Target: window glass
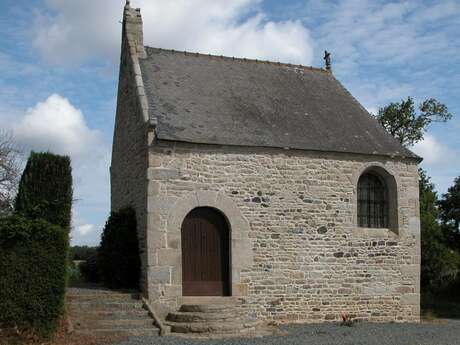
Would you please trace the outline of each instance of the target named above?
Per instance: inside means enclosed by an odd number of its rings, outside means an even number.
[[[389,224],[388,205],[388,192],[384,180],[378,175],[371,173],[365,173],[360,178],[358,184],[358,224],[360,227],[377,228],[387,228]]]

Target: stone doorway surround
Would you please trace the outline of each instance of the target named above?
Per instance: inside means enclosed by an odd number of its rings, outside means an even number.
[[[185,194],[168,204],[168,209],[164,210],[167,215],[166,228],[166,248],[158,248],[153,242],[150,247],[155,247],[158,254],[158,265],[151,266],[149,270],[149,299],[157,305],[162,304],[162,300],[170,305],[171,299],[175,299],[177,307],[182,303],[182,262],[181,231],[182,223],[189,212],[198,207],[209,207],[220,211],[225,217],[229,225],[230,237],[230,296],[243,297],[248,295],[248,285],[241,282],[241,273],[243,269],[251,266],[253,262],[252,244],[249,235],[250,228],[247,220],[242,214],[236,203],[222,192],[201,190],[197,190]],[[169,268],[170,275],[168,281],[157,277],[157,272],[163,273]],[[176,239],[174,249],[168,245],[169,239]],[[167,291],[167,295],[152,293],[152,289],[159,291]],[[161,263],[161,257],[168,258],[167,262]],[[151,237],[148,241],[155,241]],[[151,199],[152,203],[156,201]]]

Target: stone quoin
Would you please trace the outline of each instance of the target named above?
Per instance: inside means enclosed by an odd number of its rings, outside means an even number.
[[[130,205],[136,210],[138,225],[137,234],[141,245],[142,292],[162,319],[170,312],[176,312],[190,295],[209,296],[228,296],[241,299],[243,312],[262,321],[297,322],[339,321],[343,313],[361,320],[415,322],[420,320],[420,238],[418,164],[421,159],[403,147],[383,129],[336,79],[328,69],[159,49],[144,46],[141,13],[127,3],[124,13],[118,96],[111,168],[111,206],[114,211]]]

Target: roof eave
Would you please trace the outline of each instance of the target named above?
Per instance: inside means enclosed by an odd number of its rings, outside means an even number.
[[[271,149],[289,151],[294,151],[311,152],[320,153],[335,154],[344,155],[348,154],[355,155],[373,157],[384,157],[393,159],[408,160],[412,160],[417,162],[417,164],[423,161],[423,158],[415,154],[410,155],[406,155],[399,153],[369,153],[349,151],[328,150],[324,150],[308,148],[283,147],[279,146],[259,145],[244,145],[240,144],[224,143],[216,143],[197,141],[190,141],[178,139],[174,139],[161,137],[161,135],[157,135],[156,138],[157,141],[162,142],[180,143],[193,145],[218,146],[239,147],[267,149]]]

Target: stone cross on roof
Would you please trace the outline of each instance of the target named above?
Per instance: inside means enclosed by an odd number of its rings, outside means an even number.
[[[324,54],[324,58],[326,67],[326,70],[331,71],[331,53],[326,50],[325,50]]]

